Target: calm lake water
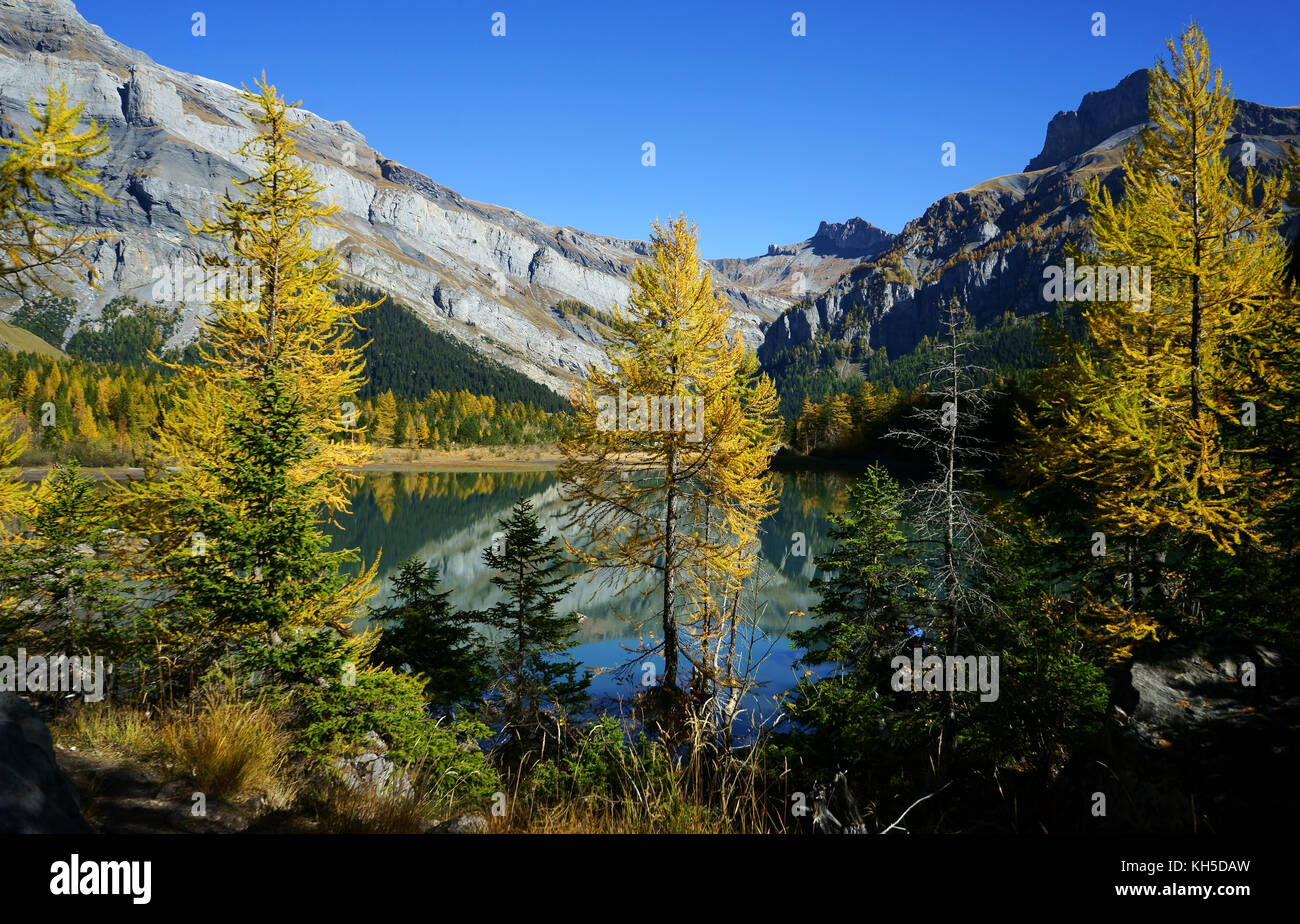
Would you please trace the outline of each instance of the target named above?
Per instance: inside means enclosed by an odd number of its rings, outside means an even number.
[[[392,599],[392,581],[402,561],[415,556],[436,567],[454,606],[480,611],[499,599],[481,555],[499,524],[520,497],[530,500],[550,535],[559,535],[567,516],[554,472],[410,472],[370,473],[357,486],[350,515],[341,518],[334,546],[358,548],[367,564],[381,554],[380,591],[371,603],[379,607]],[[747,706],[768,715],[772,698],[790,688],[796,679],[795,658],[786,633],[811,625],[807,612],[816,598],[808,585],[814,574],[813,559],[825,551],[826,513],[835,509],[851,476],[822,472],[778,473],[781,492],[779,509],[765,522],[761,536],[762,560],[753,594],[747,595],[755,627],[746,636],[761,686]],[[651,660],[661,672],[662,658],[638,654],[653,647],[649,633],[658,637],[657,588],[648,596],[580,578],[558,611],[576,610],[586,616],[572,656],[597,672],[590,691],[598,704],[633,696],[642,679],[642,663]],[[804,535],[807,554],[799,558],[790,554],[796,532]]]

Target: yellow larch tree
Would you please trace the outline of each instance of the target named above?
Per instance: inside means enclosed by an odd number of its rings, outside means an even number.
[[[1284,186],[1280,178],[1260,178],[1247,166],[1244,183],[1233,180],[1224,151],[1236,108],[1220,72],[1211,72],[1206,37],[1192,24],[1151,73],[1149,124],[1124,153],[1124,196],[1116,202],[1094,178],[1088,189],[1096,267],[1127,268],[1128,289],[1118,298],[1097,279],[1091,301],[1080,302],[1087,337],[1066,347],[1062,365],[1050,373],[1039,392],[1045,427],[1020,419],[1028,435],[1020,461],[1031,474],[1071,488],[1087,499],[1089,528],[1108,537],[1123,595],[1099,601],[1109,623],[1104,631],[1121,656],[1158,627],[1152,606],[1164,606],[1167,619],[1197,618],[1197,592],[1187,566],[1207,547],[1228,553],[1259,536],[1259,515],[1272,501],[1257,495],[1255,451],[1234,436],[1241,426],[1244,402],[1261,400],[1270,380],[1258,347],[1267,305],[1276,293],[1286,249],[1278,231]]]
[[[208,264],[256,284],[226,287],[201,325],[198,363],[174,366],[180,383],[155,445],[156,462],[175,468],[170,476],[138,484],[129,505],[155,539],[148,558],[155,578],[176,590],[167,603],[180,621],[173,642],[219,644],[222,637],[259,637],[278,646],[285,630],[331,626],[346,630],[372,592],[373,565],[349,581],[339,568],[356,557],[350,550],[330,551],[320,520],[347,509],[354,468],[369,458],[367,444],[342,437],[354,426],[355,397],[362,380],[361,348],[353,344],[354,316],[372,306],[345,304],[334,296],[341,269],[333,250],[315,245],[311,232],[338,209],[318,201],[324,188],[296,155],[296,134],[304,123],[264,77],[253,91],[244,90],[245,112],[259,131],[236,152],[252,160],[251,176],[219,199],[216,216],[191,229],[222,246]]]
[[[664,664],[661,687],[676,691],[682,642],[679,622],[711,621],[707,632],[695,634],[701,643],[717,637],[719,600],[734,592],[753,568],[756,526],[775,505],[775,493],[766,471],[777,436],[776,396],[771,381],[760,375],[740,336],[728,332],[731,314],[699,258],[697,230],[682,216],[666,225],[652,224],[652,255],[634,269],[628,308],[614,307],[608,326],[605,366],[591,366],[572,394],[576,423],[561,445],[564,460],[559,471],[563,495],[574,511],[563,536],[570,552],[587,565],[590,578],[602,574],[628,588],[652,578],[648,593],[660,588],[660,625]],[[711,660],[696,644],[687,654],[699,669]]]
[[[8,152],[0,164],[0,292],[12,297],[21,297],[33,286],[46,287],[71,265],[90,269],[80,251],[85,244],[99,236],[70,231],[40,214],[57,193],[67,193],[78,199],[97,198],[111,203],[87,162],[109,151],[106,128],[92,121],[82,128],[84,103],[70,106],[66,87],[50,88],[44,109],[31,99],[28,108],[36,126],[29,132],[20,129],[15,139],[0,137],[0,149]],[[12,467],[27,445],[27,434],[19,432],[17,416],[22,411],[7,400],[0,402],[0,528],[24,507],[29,493],[12,478]],[[25,379],[23,398],[30,398]]]

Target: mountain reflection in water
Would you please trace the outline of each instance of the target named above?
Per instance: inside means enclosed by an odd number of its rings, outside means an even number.
[[[350,514],[342,515],[333,536],[334,547],[358,547],[366,564],[382,553],[379,590],[371,605],[385,606],[392,598],[392,581],[402,561],[414,555],[436,567],[453,606],[481,611],[499,598],[481,554],[518,498],[528,498],[550,535],[559,535],[567,518],[558,480],[552,471],[405,471],[367,474],[357,485]],[[811,625],[807,613],[817,598],[808,585],[814,574],[813,558],[825,552],[826,514],[844,493],[847,475],[824,472],[779,472],[780,506],[764,523],[761,538],[762,561],[754,588],[747,594],[741,608],[757,612],[756,625],[743,631],[750,657],[760,662],[757,673],[761,687],[746,705],[758,718],[770,714],[772,699],[795,683],[797,651],[791,650],[786,633]],[[633,588],[623,589],[602,579],[592,582],[581,577],[557,609],[586,615],[571,655],[597,673],[590,690],[598,705],[609,700],[633,698],[642,679],[641,663],[648,660],[661,672],[662,659],[637,654],[656,646],[661,586],[654,576],[645,576]],[[790,554],[795,535],[802,532],[808,553],[798,558]],[[570,541],[582,548],[581,537],[569,536]]]

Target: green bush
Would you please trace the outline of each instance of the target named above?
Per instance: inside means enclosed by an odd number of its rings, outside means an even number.
[[[570,751],[556,759],[549,758],[538,762],[533,768],[531,778],[534,793],[541,798],[555,800],[567,797],[591,795],[613,797],[625,792],[634,780],[644,792],[648,781],[665,779],[669,771],[667,759],[642,732],[631,745],[626,742],[624,728],[616,717],[605,715],[580,730]]]
[[[309,634],[282,646],[250,650],[241,659],[241,666],[261,674],[256,684],[285,712],[293,741],[289,754],[305,763],[309,772],[327,772],[334,757],[354,755],[369,747],[366,738],[371,731],[385,741],[388,757],[400,766],[420,768],[421,776],[433,782],[438,799],[480,803],[500,789],[497,776],[476,744],[490,734],[482,723],[463,719],[435,722],[429,718],[424,693],[426,678],[418,674],[403,674],[361,663],[352,644],[328,632]]]

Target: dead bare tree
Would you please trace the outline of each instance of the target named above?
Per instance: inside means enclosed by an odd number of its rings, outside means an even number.
[[[906,507],[916,534],[915,542],[930,575],[933,619],[927,641],[946,655],[959,655],[963,649],[980,649],[981,626],[1004,615],[996,602],[981,589],[992,567],[985,543],[998,532],[983,512],[983,495],[971,486],[984,471],[984,465],[997,456],[977,431],[988,413],[989,370],[972,362],[971,330],[964,308],[953,301],[946,305],[942,319],[945,338],[936,352],[937,362],[928,372],[931,403],[912,412],[908,429],[892,430],[886,435],[928,456],[934,476],[908,489]],[[944,689],[941,735],[935,765],[936,780],[942,783],[955,755],[960,709],[951,689]]]

